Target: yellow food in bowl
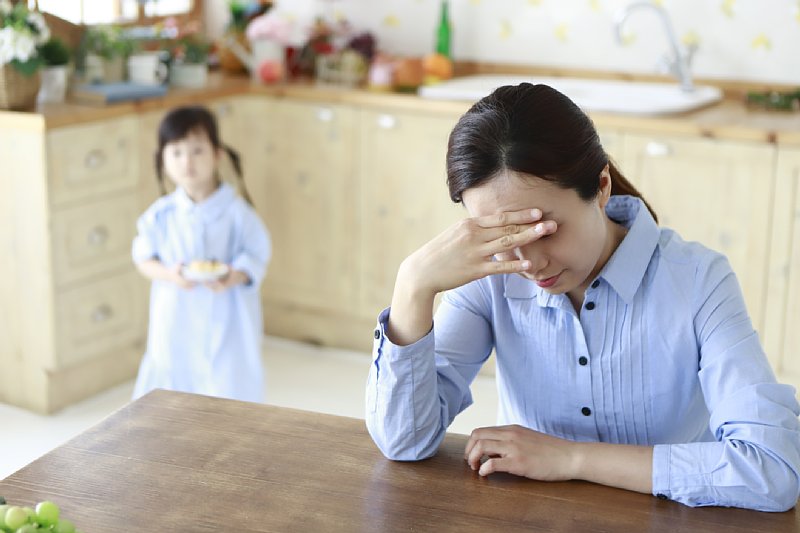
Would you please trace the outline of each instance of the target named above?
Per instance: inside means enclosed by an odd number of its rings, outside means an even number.
[[[202,260],[194,260],[189,263],[188,268],[195,272],[214,272],[220,269],[222,263],[216,261]]]

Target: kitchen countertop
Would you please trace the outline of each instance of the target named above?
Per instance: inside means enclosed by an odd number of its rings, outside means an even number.
[[[166,97],[135,102],[107,105],[88,105],[75,102],[42,105],[33,113],[1,111],[0,116],[0,127],[28,129],[49,129],[185,104],[205,102],[210,99],[252,94],[260,94],[329,103],[339,103],[386,110],[455,115],[465,112],[469,106],[468,102],[431,100],[408,94],[371,92],[366,90],[322,86],[306,82],[267,86],[253,84],[247,77],[228,77],[215,72],[210,78],[208,86],[202,89],[171,89]],[[684,114],[654,117],[597,113],[590,114],[597,127],[604,130],[617,129],[633,130],[644,133],[685,135],[732,140],[773,143],[779,145],[800,146],[800,113],[770,111],[748,108],[740,100],[728,99],[716,105]]]

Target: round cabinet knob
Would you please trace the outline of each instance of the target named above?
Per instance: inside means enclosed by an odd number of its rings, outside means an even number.
[[[397,120],[395,116],[387,114],[380,114],[377,119],[377,125],[382,129],[394,129],[397,125]]]
[[[105,322],[109,320],[113,317],[113,310],[110,305],[106,304],[101,304],[92,311],[91,316],[91,321],[96,324]]]
[[[97,226],[92,228],[87,235],[87,242],[92,246],[101,246],[108,241],[109,233],[105,226]]]
[[[322,122],[331,122],[334,117],[334,113],[332,109],[326,107],[322,107],[317,109],[316,114],[318,120]]]
[[[655,157],[664,157],[672,155],[673,150],[669,144],[663,142],[657,141],[649,141],[645,147],[645,151],[648,156]]]
[[[93,149],[87,153],[84,159],[84,164],[86,168],[91,169],[97,169],[105,164],[106,158],[104,151],[100,149]]]

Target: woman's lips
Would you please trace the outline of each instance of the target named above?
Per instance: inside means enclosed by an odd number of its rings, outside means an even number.
[[[542,288],[547,288],[551,287],[557,283],[560,276],[560,274],[541,280],[535,280],[537,285]]]

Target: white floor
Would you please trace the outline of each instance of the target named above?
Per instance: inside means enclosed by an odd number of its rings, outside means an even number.
[[[370,360],[367,354],[327,348],[321,348],[273,337],[267,337],[264,350],[267,382],[267,403],[277,405],[352,417],[363,418],[365,382]],[[132,380],[49,416],[43,416],[0,403],[0,479],[4,478],[38,457],[88,428],[129,401],[133,386]],[[475,427],[495,424],[497,398],[493,378],[479,374],[472,388],[475,403],[456,419],[449,430],[458,433],[468,433]]]

